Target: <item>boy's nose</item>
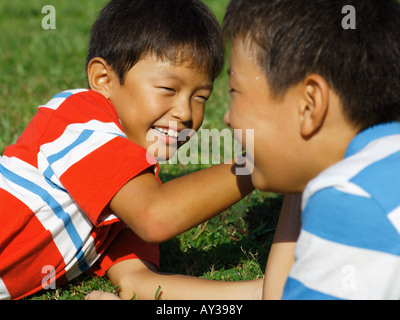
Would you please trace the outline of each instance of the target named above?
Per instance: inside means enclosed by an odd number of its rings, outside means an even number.
[[[231,127],[230,122],[230,109],[228,109],[225,114],[224,116],[224,120],[225,124],[229,127]]]
[[[172,114],[175,118],[179,119],[182,123],[187,122],[192,120],[192,111],[190,103],[186,102],[181,102],[180,104],[173,108]]]

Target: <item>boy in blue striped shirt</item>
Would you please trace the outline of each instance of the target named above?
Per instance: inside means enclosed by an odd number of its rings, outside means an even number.
[[[296,224],[301,228],[294,253],[294,262],[289,274],[283,272],[274,280],[267,269],[277,270],[280,261],[287,261],[287,255],[271,260],[275,264],[267,266],[264,293],[271,282],[282,281],[283,299],[400,299],[400,132],[400,6],[397,1],[277,0],[264,1],[250,0],[232,0],[228,8],[224,23],[225,34],[232,45],[229,71],[232,94],[231,106],[225,117],[226,122],[235,129],[254,129],[254,154],[248,154],[248,160],[255,162],[251,180],[258,189],[286,193],[303,193],[301,223],[289,217],[283,227],[289,236],[276,239],[274,246],[297,237]]]

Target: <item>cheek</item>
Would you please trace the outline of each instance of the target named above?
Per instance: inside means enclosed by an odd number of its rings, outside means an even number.
[[[268,132],[263,128],[258,127],[254,129],[255,137],[253,143],[253,150],[248,147],[247,146],[246,150],[250,156],[252,155],[254,165],[254,169],[252,174],[252,178],[254,186],[258,189],[264,191],[270,191],[271,185],[276,178],[277,173],[279,168],[280,167],[276,165],[279,163],[279,159],[276,158],[276,152],[277,152],[274,148],[273,137],[268,136]]]
[[[246,115],[243,111],[243,108],[240,107],[239,102],[236,101],[238,100],[234,100],[231,104],[229,112],[229,119],[227,119],[230,125],[233,129],[238,129],[249,128],[247,127],[246,126]]]
[[[200,109],[200,108],[192,111],[192,130],[193,128],[196,132],[199,129],[203,122],[204,116],[204,109]]]
[[[163,99],[163,97],[158,97],[160,96],[153,95],[153,97],[146,100],[144,102],[142,105],[143,106],[140,111],[143,114],[141,115],[146,117],[148,122],[152,122],[160,118],[166,114],[169,111],[171,104],[167,99]]]
[[[254,129],[258,126],[260,126],[260,122],[265,116],[265,102],[256,95],[252,98],[249,94],[245,94],[233,93],[231,105],[229,114],[232,128],[245,129]]]

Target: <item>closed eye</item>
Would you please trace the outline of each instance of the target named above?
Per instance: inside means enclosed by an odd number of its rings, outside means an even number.
[[[208,95],[196,95],[198,96],[194,96],[193,100],[199,103],[204,104],[209,100],[210,96]]]
[[[167,87],[157,87],[163,91],[170,93],[175,93],[175,90],[173,88]]]
[[[205,102],[209,100],[209,97],[203,96],[197,96],[194,98]]]

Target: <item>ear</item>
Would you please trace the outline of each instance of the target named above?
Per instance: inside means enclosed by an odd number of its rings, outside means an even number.
[[[88,65],[87,70],[88,80],[90,88],[104,95],[108,99],[110,96],[114,79],[114,75],[112,69],[104,59],[99,57],[96,57],[91,60]]]
[[[324,78],[316,74],[311,74],[304,79],[302,87],[302,102],[300,108],[300,127],[301,135],[305,138],[309,138],[316,133],[317,133],[323,124],[325,118],[329,107],[329,96],[330,87]]]

